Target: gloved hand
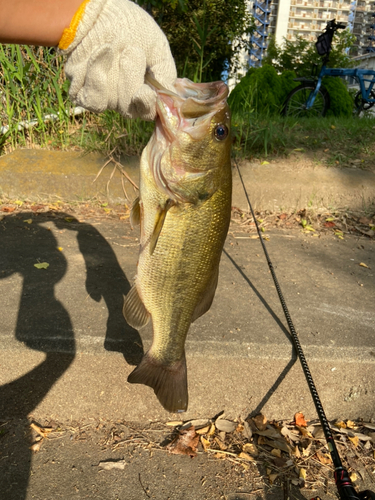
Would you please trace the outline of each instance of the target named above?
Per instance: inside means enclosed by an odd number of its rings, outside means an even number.
[[[69,55],[64,70],[71,83],[69,94],[72,100],[90,111],[101,112],[107,109],[113,109],[130,118],[140,117],[147,120],[154,120],[156,113],[156,94],[144,81],[145,71],[150,71],[154,78],[166,88],[173,90],[173,83],[177,76],[175,65],[167,39],[152,17],[139,6],[128,0],[85,0],[76,13],[69,27],[64,32],[59,44],[59,53]]]

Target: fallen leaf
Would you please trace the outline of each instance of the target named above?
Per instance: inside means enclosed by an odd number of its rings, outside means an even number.
[[[347,420],[346,423],[347,428],[351,429],[355,429],[356,427],[356,426],[355,422],[351,421],[352,420]]]
[[[279,219],[283,220],[287,218],[287,214],[285,213],[283,213],[279,215],[278,216]]]
[[[172,454],[177,454],[188,455],[191,457],[197,456],[197,447],[199,440],[199,436],[196,432],[193,426],[188,429],[180,431],[177,437],[168,445],[166,449]]]
[[[4,212],[5,212],[9,213],[14,211],[15,209],[15,207],[2,207],[1,211],[2,210]]]
[[[200,438],[203,448],[205,452],[210,448],[210,441],[206,439],[202,436]]]
[[[331,221],[328,221],[324,223],[323,226],[328,228],[332,228],[335,227],[335,223]]]
[[[29,449],[36,453],[37,452],[39,451],[43,441],[42,437],[41,439],[37,441],[32,445],[31,445]]]
[[[306,478],[306,469],[301,468],[299,471],[299,479],[303,481],[303,483],[305,482]]]
[[[295,148],[294,151],[301,152],[305,151],[304,150],[303,148]]]
[[[214,435],[215,431],[215,425],[213,424],[211,424],[210,431],[209,429],[208,436],[210,436]]]
[[[262,164],[260,165],[267,165],[270,163],[266,161],[264,161],[260,163]]]
[[[171,426],[175,427],[183,424],[183,422],[181,421],[171,421],[166,423],[167,426]]]
[[[362,267],[369,268],[365,263],[361,262],[359,265]]]
[[[318,451],[316,454],[319,461],[323,464],[331,464],[332,462],[332,460],[329,454]]]
[[[197,429],[196,432],[197,434],[201,435],[205,434],[210,430],[210,426],[207,426],[200,429]]]
[[[23,202],[19,200],[16,200],[14,203],[19,206],[22,206],[23,204]]]
[[[252,418],[258,430],[263,431],[266,429],[267,425],[267,418],[261,413],[256,416]]]
[[[58,251],[61,251],[59,252],[63,251],[63,247],[57,247]]]
[[[273,484],[278,476],[278,474],[272,473],[273,474],[269,474],[268,477],[271,484]]]
[[[271,454],[276,457],[281,458],[281,451],[282,450],[278,449],[275,448],[271,450]]]
[[[233,432],[236,429],[237,425],[235,422],[230,421],[222,419],[217,419],[215,423],[216,427],[219,431],[229,432]]]
[[[70,223],[73,222],[74,218],[70,217],[65,217],[64,219],[65,221]]]
[[[254,458],[248,454],[244,452],[241,452],[238,456],[239,458],[249,461],[254,461]]]
[[[227,450],[227,447],[222,440],[218,437],[217,438],[216,436],[215,441],[221,450],[223,451]]]
[[[355,472],[351,472],[349,475],[352,482],[354,482],[358,480],[358,477],[356,473]]]
[[[253,457],[259,456],[258,455],[259,453],[255,444],[251,443],[247,443],[243,445],[242,450],[246,453],[247,453]]]
[[[300,427],[307,427],[307,423],[302,412],[297,412],[294,417],[295,424]]]
[[[306,428],[302,427],[301,427],[297,425],[298,426],[296,426],[301,433],[303,437],[309,438],[313,438],[313,436]]]
[[[124,470],[124,469],[126,465],[126,461],[123,459],[119,460],[111,460],[99,462],[98,466],[104,470],[111,470],[115,469]]]
[[[35,267],[39,269],[47,269],[49,267],[49,263],[45,262],[41,263],[34,264],[34,268]]]
[[[51,427],[49,427],[45,428],[38,425],[34,422],[33,421],[30,425],[31,428],[41,436],[44,438],[45,437],[46,437],[52,432],[53,428]]]
[[[348,436],[349,440],[353,443],[355,447],[357,447],[359,443],[359,439],[358,436],[353,436],[355,437]]]
[[[340,421],[338,421],[334,423],[334,427],[335,426],[339,428],[345,428],[347,427],[345,423],[346,422]]]
[[[24,222],[30,224],[34,221],[31,219],[27,219],[22,222]]]

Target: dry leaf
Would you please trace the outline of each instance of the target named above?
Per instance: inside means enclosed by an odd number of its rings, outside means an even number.
[[[215,441],[221,450],[223,451],[227,450],[227,446],[217,437],[216,436]]]
[[[247,453],[243,452],[241,452],[238,456],[240,458],[248,461],[252,461],[255,459]]]
[[[358,480],[358,477],[356,473],[355,472],[351,472],[349,475],[352,482],[354,482]]]
[[[205,452],[209,449],[210,449],[210,441],[206,439],[202,436],[200,438],[203,448]]]
[[[9,213],[14,211],[15,209],[15,207],[2,207],[1,211],[2,210],[4,212],[5,212]]]
[[[299,471],[299,478],[303,480],[304,482],[306,479],[306,469],[301,468]]]
[[[210,431],[209,429],[208,436],[210,436],[214,435],[215,431],[215,425],[213,424],[211,424]]]
[[[22,222],[24,222],[30,224],[32,224],[33,220],[31,219],[27,219]]]
[[[183,424],[183,422],[181,421],[171,421],[166,423],[167,426],[171,426],[175,427]]]
[[[318,451],[316,454],[319,461],[323,464],[331,464],[332,462],[332,460],[329,454]]]
[[[197,434],[201,435],[205,434],[210,430],[210,426],[207,426],[200,429],[197,429],[196,432]]]
[[[307,427],[307,423],[302,412],[297,412],[299,413],[296,413],[294,418],[295,420],[295,424],[300,427]]]
[[[37,441],[31,446],[30,447],[29,449],[36,453],[37,452],[39,451],[43,441],[42,437],[41,439]]]
[[[227,432],[232,432],[236,429],[237,425],[236,423],[231,421],[222,419],[218,419],[215,424],[217,429],[220,431]]]
[[[242,450],[247,453],[254,457],[258,456],[259,453],[254,443],[247,443],[243,446]]]
[[[353,443],[355,447],[358,447],[359,441],[359,440],[358,436],[356,436],[352,437],[348,436],[349,440]]]
[[[174,441],[167,446],[167,450],[172,454],[177,454],[188,455],[192,457],[197,456],[197,447],[199,439],[199,436],[197,435],[194,427],[189,427],[191,428],[185,430],[179,431],[178,436],[174,440]]]
[[[276,457],[281,458],[281,451],[282,450],[278,449],[275,448],[271,450],[271,454]]]
[[[345,423],[346,422],[340,421],[338,421],[334,423],[334,427],[335,426],[339,428],[345,428],[347,427]]]
[[[351,421],[352,420],[347,420],[346,423],[347,428],[354,429],[356,428],[356,426],[355,422]]]
[[[53,428],[51,427],[46,428],[39,426],[34,422],[33,421],[30,425],[30,427],[42,437],[48,437],[48,434],[52,432]]]
[[[312,434],[305,428],[303,427],[301,427],[297,425],[296,426],[303,436],[304,437],[309,438],[313,438]]]
[[[268,477],[271,484],[273,484],[278,476],[278,474],[272,473],[274,474],[269,474]]]
[[[262,414],[258,414],[258,415],[252,418],[258,430],[263,431],[266,429],[267,425],[267,418]]]
[[[368,267],[365,263],[361,262],[359,265],[363,267],[368,268]]]

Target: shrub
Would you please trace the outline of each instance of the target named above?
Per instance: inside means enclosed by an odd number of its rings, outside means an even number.
[[[287,71],[279,75],[273,67],[268,65],[264,65],[259,68],[251,68],[246,75],[233,90],[230,95],[228,101],[233,113],[242,112],[254,112],[258,114],[274,114],[279,113],[285,98],[292,88],[296,87],[296,82],[292,81],[295,76],[293,71]]]
[[[329,93],[330,97],[330,107],[326,116],[347,117],[352,116],[354,104],[353,99],[350,94],[345,83],[341,79],[337,77],[325,77],[322,83],[326,88]]]

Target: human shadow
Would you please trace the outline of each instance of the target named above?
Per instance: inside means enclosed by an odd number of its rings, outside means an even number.
[[[64,253],[58,250],[58,243],[52,231],[42,224],[52,221],[57,228],[76,231],[78,244],[86,265],[86,290],[94,300],[99,301],[103,298],[108,309],[108,318],[104,344],[106,349],[120,351],[129,364],[137,364],[143,355],[142,341],[137,331],[127,325],[122,316],[123,296],[130,290],[130,285],[118,263],[116,256],[109,244],[96,228],[89,224],[80,222],[66,213],[44,213],[25,212],[6,216],[0,223],[0,279],[6,279],[8,283],[3,282],[3,292],[9,289],[9,282],[17,275],[22,277],[22,287],[15,330],[15,339],[30,349],[44,353],[44,360],[20,377],[0,386],[0,496],[9,500],[21,500],[25,498],[29,479],[31,458],[31,437],[28,418],[75,359],[76,349],[73,326],[69,314],[55,295],[55,287],[66,274],[68,263]],[[9,364],[16,365],[18,370],[22,372],[22,360],[17,347],[9,350]],[[35,263],[49,263],[48,271],[35,267]],[[4,309],[3,320],[8,312]],[[1,367],[5,374],[6,366]]]

